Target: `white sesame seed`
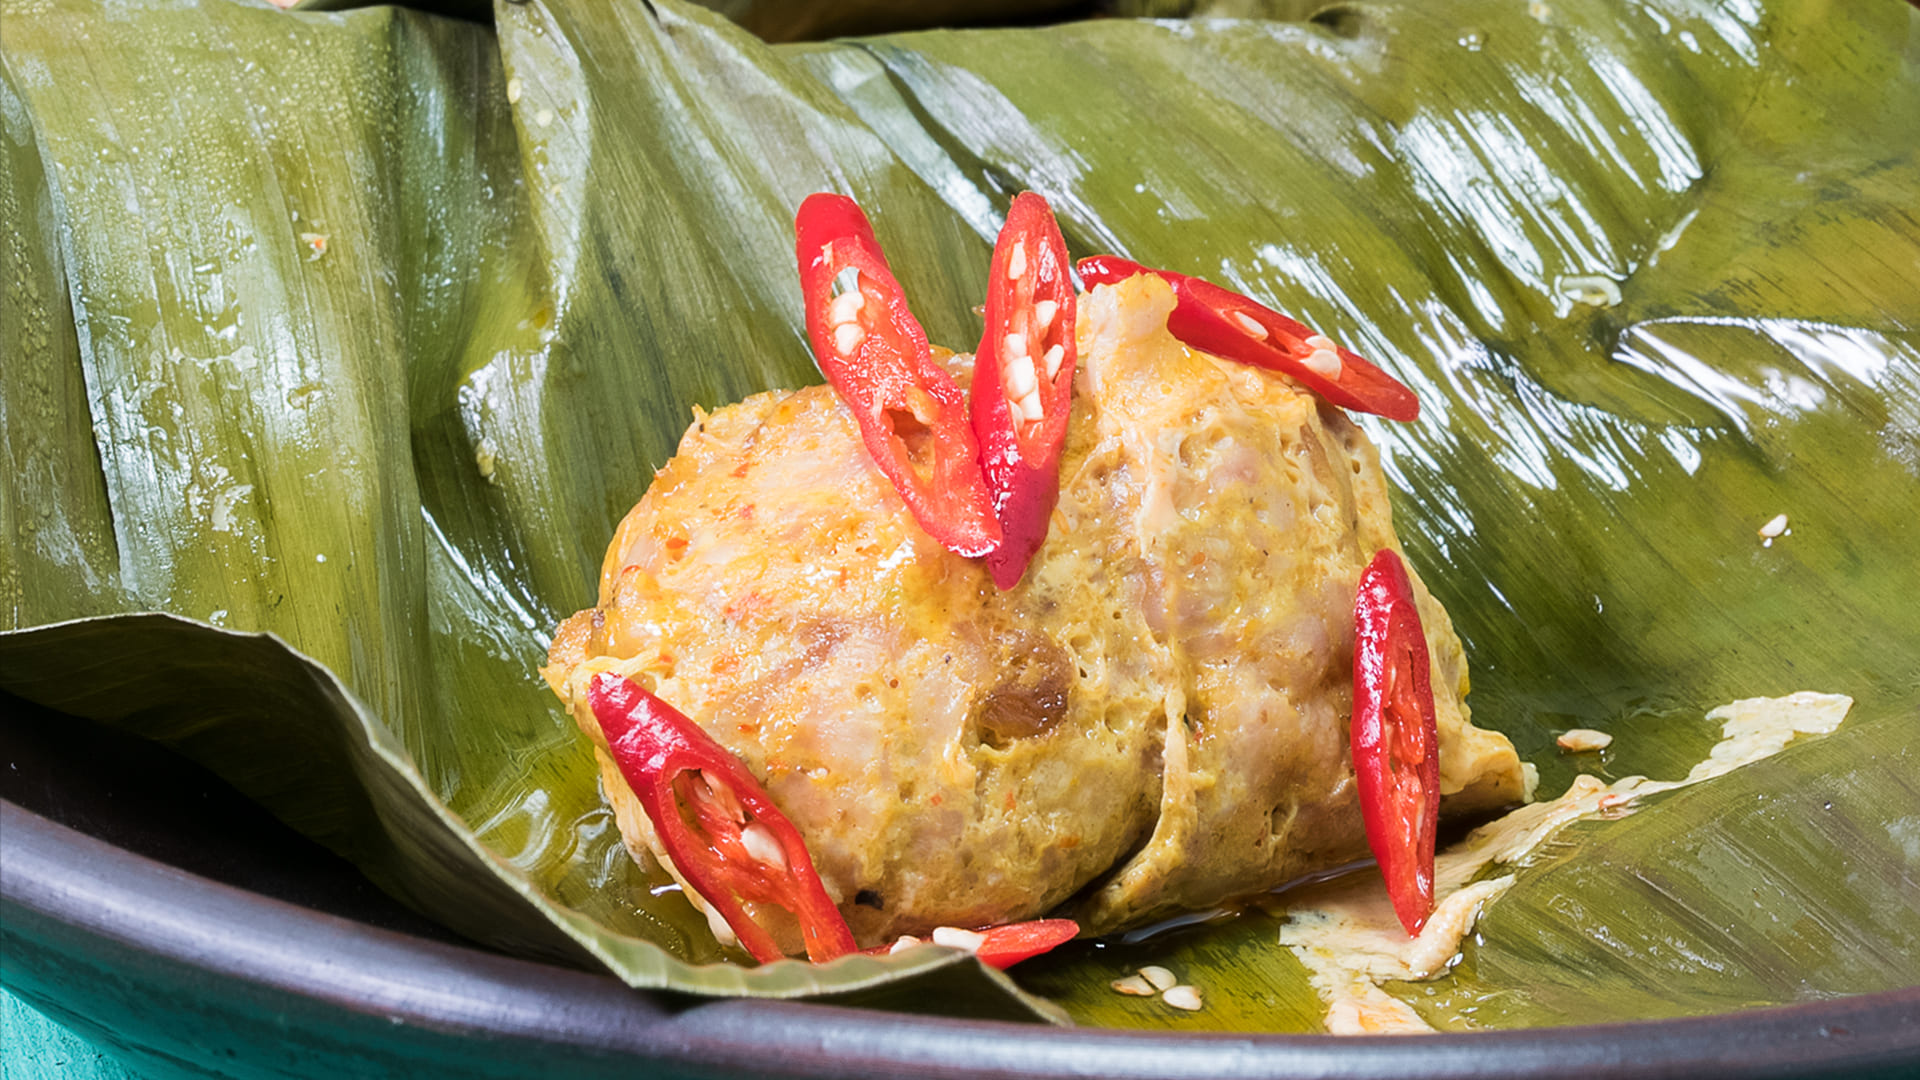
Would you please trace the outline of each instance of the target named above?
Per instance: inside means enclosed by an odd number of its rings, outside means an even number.
[[[1113,981],[1110,985],[1113,990],[1126,996],[1149,997],[1154,996],[1156,990],[1138,975],[1134,975]]]
[[[1043,360],[1047,378],[1051,380],[1057,375],[1064,359],[1064,347],[1060,344],[1056,344],[1048,349],[1044,355]]]
[[[836,350],[843,355],[851,354],[865,338],[865,330],[856,322],[845,322],[833,327],[833,334]]]
[[[1556,743],[1561,749],[1572,752],[1585,752],[1605,749],[1612,741],[1613,737],[1607,733],[1590,729],[1577,728],[1568,730],[1557,736]]]
[[[985,935],[975,931],[943,926],[935,928],[930,937],[935,944],[964,950],[970,952],[977,952],[986,940]]]
[[[1337,351],[1337,344],[1330,339],[1320,334],[1313,334],[1306,339],[1305,343],[1310,349],[1321,350]]]
[[[1190,985],[1177,985],[1163,992],[1163,1000],[1170,1006],[1186,1011],[1197,1011],[1202,1008],[1202,999],[1198,989]]]
[[[1017,356],[1006,362],[1005,373],[1005,383],[1007,394],[1010,400],[1019,401],[1035,391],[1038,385],[1032,360],[1025,356]]]
[[[838,325],[855,321],[858,312],[864,307],[865,301],[864,294],[856,288],[847,291],[834,298],[829,307],[828,320],[831,325]]]
[[[1267,329],[1259,322],[1242,311],[1233,311],[1230,316],[1240,328],[1250,336],[1257,340],[1265,340],[1268,335]]]
[[[1330,349],[1316,348],[1302,362],[1310,370],[1326,378],[1337,379],[1342,373],[1343,365],[1338,353]]]
[[[1168,969],[1161,966],[1147,966],[1139,969],[1139,974],[1157,991],[1164,991],[1172,988],[1178,984],[1178,978]]]
[[[1018,281],[1026,271],[1027,260],[1023,243],[1015,242],[1008,260],[1008,276],[1010,280]]]
[[[1037,331],[1043,332],[1050,326],[1058,311],[1058,303],[1047,299],[1034,303],[1034,323]]]
[[[758,861],[784,871],[788,866],[784,850],[767,826],[757,821],[746,825],[742,831],[741,840],[749,855]]]
[[[541,109],[536,113],[534,118],[537,125],[543,128],[550,126],[555,119],[555,113],[550,109]]]
[[[1789,521],[1788,516],[1782,513],[1769,520],[1759,528],[1758,535],[1769,540],[1780,536],[1786,531]]]
[[[1018,409],[1023,420],[1031,422],[1036,422],[1044,418],[1044,407],[1036,390],[1024,396],[1018,403]]]
[[[920,939],[911,935],[903,935],[889,949],[889,955],[897,953],[922,943]]]
[[[521,79],[517,76],[509,79],[506,88],[507,101],[511,104],[517,103],[521,96],[523,87]]]
[[[1003,353],[1008,358],[1028,356],[1029,351],[1027,340],[1023,334],[1017,333],[1011,333],[1004,336]]]

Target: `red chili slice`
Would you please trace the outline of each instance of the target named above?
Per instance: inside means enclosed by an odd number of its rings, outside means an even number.
[[[1410,935],[1419,932],[1434,908],[1434,861],[1439,801],[1438,740],[1428,652],[1410,581],[1399,555],[1383,548],[1362,573],[1355,603],[1354,701],[1350,741],[1368,842],[1380,866],[1397,917]]]
[[[1001,970],[1049,951],[1077,937],[1080,929],[1076,921],[1068,919],[1044,919],[992,927],[982,931],[986,939],[975,955],[984,963]]]
[[[977,931],[984,939],[975,954],[982,962],[1001,970],[1025,960],[1045,953],[1079,936],[1079,925],[1071,919],[1043,919],[985,928]],[[896,943],[879,945],[864,951],[870,955],[888,955],[897,947]]]
[[[727,922],[749,953],[763,963],[784,957],[770,933],[747,916],[743,902],[778,905],[798,918],[809,959],[821,963],[857,950],[854,938],[814,868],[803,838],[741,762],[688,718],[635,683],[614,673],[601,673],[589,685],[589,703],[605,735],[614,760],[646,812],[663,847],[679,873]]]
[[[911,313],[864,213],[850,197],[820,192],[805,199],[796,216],[797,252],[808,330],[820,368],[855,415],[867,449],[925,531],[950,550],[965,557],[979,557],[997,549],[1002,535],[980,469],[978,449],[968,418],[965,393],[933,359],[926,335]],[[835,296],[835,281],[848,271],[855,273],[845,292]]]
[[[985,332],[978,348],[971,392],[972,427],[980,447],[981,466],[1003,540],[985,559],[1000,589],[1016,586],[1045,538],[1058,493],[1059,458],[1066,438],[1076,357],[1075,297],[1064,240],[1045,198],[1025,191],[1014,200],[993,252],[984,314]]]
[[[1247,297],[1193,277],[1147,267],[1115,256],[1105,255],[1082,259],[1076,267],[1087,287],[1109,284],[1143,273],[1156,274],[1172,284],[1177,304],[1168,321],[1168,330],[1186,345],[1218,356],[1285,373],[1335,405],[1397,421],[1412,421],[1419,415],[1419,402],[1410,389],[1365,359],[1317,334],[1314,330]]]

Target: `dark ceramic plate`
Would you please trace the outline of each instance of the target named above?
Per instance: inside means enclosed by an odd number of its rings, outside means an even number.
[[[512,1076],[730,1076],[1475,1077],[1920,1076],[1920,989],[1688,1020],[1461,1035],[1365,1038],[1151,1034],[907,1016],[817,1004],[695,1000],[633,991],[609,977],[522,961],[470,948],[386,899],[347,865],[274,821],[213,777],[162,750],[80,721],[0,698],[0,975],[9,990],[142,1070],[241,1077]]]

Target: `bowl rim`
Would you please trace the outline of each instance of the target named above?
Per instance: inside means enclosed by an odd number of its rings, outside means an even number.
[[[77,948],[176,965],[254,996],[289,997],[323,1013],[383,1018],[393,1026],[500,1044],[526,1042],[683,1074],[1004,1076],[1213,1077],[1645,1077],[1735,1073],[1756,1076],[1856,1076],[1920,1068],[1920,987],[1684,1019],[1468,1033],[1354,1037],[1072,1028],[879,1012],[822,1002],[697,998],[631,989],[611,975],[582,972],[382,929],[209,880],[111,845],[0,799],[0,922],[11,947]],[[65,1017],[87,1018],[38,987],[27,998]]]

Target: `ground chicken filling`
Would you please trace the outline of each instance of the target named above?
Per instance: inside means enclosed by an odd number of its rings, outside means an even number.
[[[863,947],[943,926],[986,926],[1063,911],[1095,934],[1214,904],[1366,856],[1367,849],[1347,743],[1352,694],[1353,600],[1360,571],[1379,548],[1398,548],[1376,451],[1345,415],[1281,376],[1190,351],[1165,330],[1173,296],[1161,279],[1142,275],[1082,296],[1077,328],[1080,361],[1057,506],[1046,542],[1016,589],[997,591],[983,565],[950,554],[921,530],[864,450],[854,420],[829,387],[765,394],[696,418],[673,458],[619,528],[605,559],[597,605],[559,627],[545,674],[593,739],[601,739],[585,693],[594,672],[616,670],[674,704],[745,762],[804,836],[820,875]],[[1531,784],[1507,739],[1468,722],[1466,661],[1447,614],[1414,578],[1433,665],[1444,814],[1522,802]],[[601,745],[603,787],[635,857],[664,861],[644,815]],[[797,930],[778,911],[756,912],[796,952]],[[967,357],[948,359],[964,383]]]

